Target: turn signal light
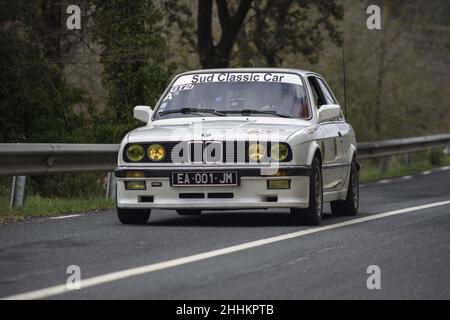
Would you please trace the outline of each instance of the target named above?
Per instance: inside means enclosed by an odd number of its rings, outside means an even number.
[[[126,173],[126,177],[129,178],[144,178],[145,176],[144,172],[140,171],[129,171]]]

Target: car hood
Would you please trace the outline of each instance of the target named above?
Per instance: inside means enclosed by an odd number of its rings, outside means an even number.
[[[175,141],[206,140],[268,140],[285,142],[289,136],[296,132],[312,124],[308,121],[297,119],[290,119],[267,117],[227,117],[226,119],[222,118],[179,118],[164,120],[159,120],[151,123],[147,126],[136,129],[130,132],[127,138],[129,143],[142,142],[154,142],[158,141],[162,142]]]

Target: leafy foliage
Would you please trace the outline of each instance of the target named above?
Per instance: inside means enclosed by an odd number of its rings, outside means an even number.
[[[100,140],[106,142],[118,142],[126,132],[137,126],[132,116],[134,106],[145,104],[153,106],[166,85],[172,73],[173,67],[167,63],[168,50],[161,23],[162,16],[153,1],[118,0],[111,1],[93,0],[95,9],[92,16],[94,24],[93,29],[94,38],[102,48],[100,60],[104,67],[103,82],[109,93],[106,110],[101,116],[103,120],[96,118],[103,124],[100,131],[95,140]]]
[[[77,137],[74,134],[84,118],[75,112],[75,106],[84,101],[83,93],[66,82],[62,73],[62,66],[59,60],[59,41],[60,35],[57,30],[52,34],[47,34],[44,16],[50,8],[44,5],[44,1],[36,1],[31,4],[27,1],[8,2],[5,12],[10,13],[0,15],[0,41],[1,45],[0,66],[0,122],[1,126],[0,137],[0,142],[25,142],[68,141]]]
[[[1,45],[0,66],[0,142],[77,142],[118,143],[126,132],[137,126],[133,119],[132,108],[139,104],[154,104],[171,76],[171,65],[165,62],[169,56],[161,23],[162,15],[153,1],[137,1],[117,0],[108,2],[85,0],[83,6],[91,9],[90,33],[101,47],[100,61],[103,66],[103,82],[110,95],[105,108],[92,104],[83,91],[68,83],[65,76],[64,65],[71,38],[77,36],[76,31],[70,33],[65,27],[65,10],[68,4],[63,1],[50,0],[20,1],[4,3],[0,14],[0,41]],[[33,177],[29,185],[29,191],[48,197],[64,195],[74,197],[95,193],[104,186],[104,175],[92,174],[88,175],[61,175]]]
[[[281,0],[277,1],[265,0],[254,1],[250,0],[204,0],[197,3],[197,29],[192,24],[192,15],[193,5],[189,6],[187,1],[178,2],[176,6],[177,10],[173,10],[172,3],[165,2],[170,21],[178,26],[181,32],[181,39],[197,51],[200,63],[203,68],[218,67],[226,67],[230,65],[245,66],[281,66],[285,56],[291,54],[302,55],[313,63],[317,62],[324,42],[329,38],[333,44],[340,46],[342,42],[342,36],[337,23],[343,19],[343,8],[337,0]],[[197,42],[195,42],[192,33],[197,33]],[[216,32],[219,27],[221,32]]]
[[[327,34],[332,43],[341,47],[342,41],[342,36],[336,22],[343,19],[343,7],[335,0],[296,1],[292,0],[286,0],[276,1],[264,0],[257,3],[254,7],[254,11],[247,28],[248,39],[254,43],[256,48],[262,59],[261,64],[274,67],[282,65],[283,57],[288,54],[293,53],[297,55],[302,55],[312,63],[318,63],[320,53],[323,48],[323,43]]]

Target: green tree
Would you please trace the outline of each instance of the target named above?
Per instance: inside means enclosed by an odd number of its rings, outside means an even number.
[[[76,105],[84,101],[83,93],[66,82],[63,75],[63,67],[61,63],[61,42],[66,32],[59,27],[61,20],[61,6],[57,5],[55,1],[36,1],[32,2],[21,0],[17,1],[2,1],[2,10],[0,16],[0,114],[0,142],[55,142],[72,141],[75,137],[73,133],[83,121],[83,117],[75,111]]]
[[[282,65],[285,57],[290,54],[301,55],[307,59],[312,63],[317,63],[327,35],[331,43],[338,46],[342,46],[342,36],[337,24],[337,22],[343,19],[343,7],[335,0],[284,0],[276,1],[264,0],[258,2],[253,11],[253,16],[250,20],[250,27],[247,38],[254,43],[258,53],[263,57],[262,64],[274,67]]]
[[[214,21],[213,0],[199,0],[197,8],[197,43],[200,63],[203,68],[220,67],[228,67],[230,63],[235,57],[239,57],[240,64],[249,65],[262,64],[266,66],[281,66],[284,56],[293,53],[301,55],[316,63],[327,33],[333,44],[341,45],[342,37],[335,22],[343,19],[343,9],[337,0],[281,0],[277,1],[267,0],[256,1],[248,0],[235,1],[231,0],[215,0],[221,36],[214,40]]]
[[[169,55],[167,44],[168,39],[164,35],[161,22],[163,16],[153,1],[117,0],[112,1],[94,0],[92,18],[94,39],[98,41],[102,49],[100,60],[104,67],[103,82],[109,93],[106,111],[96,119],[104,124],[104,131],[98,130],[97,140],[116,142],[120,140],[127,131],[136,126],[132,116],[132,111],[135,105],[154,105],[171,76],[173,67],[167,63]]]
[[[221,35],[217,44],[214,43],[213,34],[213,0],[198,0],[197,25],[197,34],[198,50],[200,62],[203,68],[222,67],[228,67],[231,53],[240,29],[251,7],[252,0],[241,0],[235,13],[231,16],[227,0],[218,0],[216,1],[221,31]]]

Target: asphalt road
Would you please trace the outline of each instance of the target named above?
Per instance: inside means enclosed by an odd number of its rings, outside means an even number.
[[[51,218],[39,219],[0,226],[0,298],[26,293],[20,298],[74,299],[132,298],[147,299],[302,299],[306,298],[359,299],[450,299],[450,170],[439,170],[409,178],[362,185],[360,214],[355,218],[326,216],[321,228],[300,227],[292,225],[287,210],[263,211],[209,212],[196,217],[182,217],[171,211],[154,211],[147,226],[124,226],[119,223],[113,210],[55,219]],[[69,265],[78,265],[81,270],[82,286],[81,290],[66,290],[65,285],[68,275],[65,271]],[[381,273],[381,289],[369,290],[365,284],[369,275],[365,272],[369,265],[379,265]]]

